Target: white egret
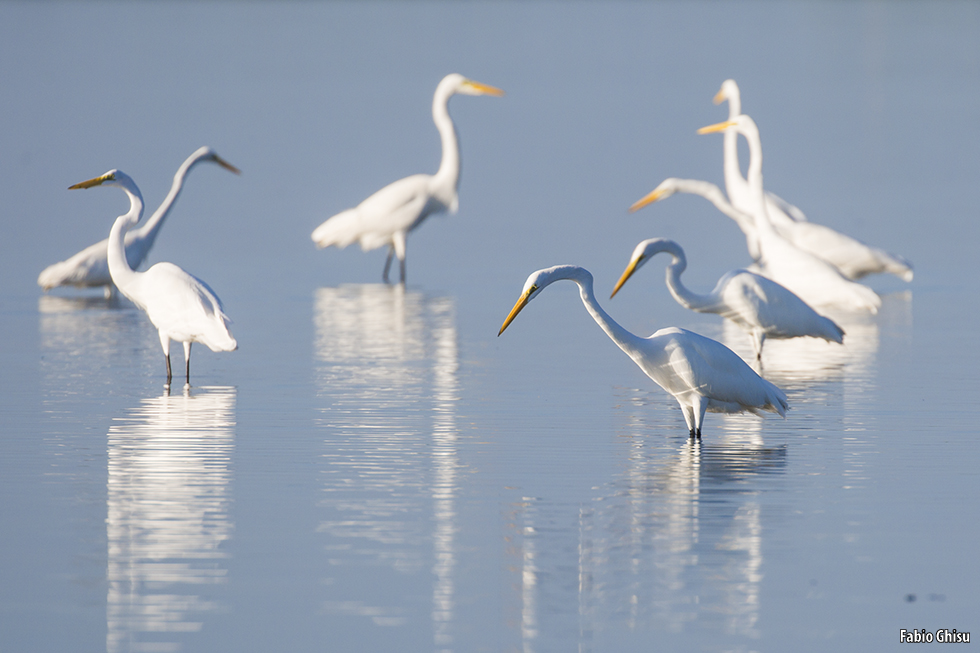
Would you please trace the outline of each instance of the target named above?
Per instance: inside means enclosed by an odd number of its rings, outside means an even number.
[[[182,163],[175,174],[171,188],[164,201],[142,225],[128,232],[125,240],[126,258],[131,268],[138,269],[149,252],[161,227],[182,189],[186,175],[199,162],[213,162],[236,174],[241,174],[238,169],[220,157],[212,148],[204,146],[198,149]],[[41,272],[38,278],[38,284],[45,292],[58,286],[95,287],[104,286],[107,298],[112,294],[112,283],[107,260],[108,238],[84,249],[66,260],[51,265]]]
[[[110,231],[107,249],[108,266],[112,281],[122,294],[144,311],[158,331],[166,362],[168,389],[172,378],[170,359],[170,340],[176,340],[183,344],[186,367],[186,387],[190,386],[189,380],[191,344],[198,341],[214,351],[232,351],[237,349],[237,342],[228,330],[229,319],[225,314],[220,300],[205,282],[187,273],[176,265],[166,262],[157,263],[144,272],[134,272],[127,259],[124,243],[126,232],[139,222],[143,209],[143,201],[139,189],[129,176],[118,170],[112,170],[98,177],[73,185],[70,189],[89,188],[102,185],[120,187],[130,199],[130,210],[116,219]]]
[[[752,215],[759,244],[760,258],[759,263],[763,274],[788,288],[813,307],[835,306],[851,310],[865,310],[876,313],[881,303],[880,297],[870,289],[846,278],[831,264],[798,247],[777,233],[769,219],[764,199],[761,142],[756,125],[749,116],[742,114],[732,120],[702,128],[699,132],[703,134],[733,129],[746,136],[750,151],[750,162],[747,179],[752,203],[746,212]]]
[[[809,252],[835,266],[843,276],[853,280],[875,273],[890,273],[906,281],[913,280],[912,264],[903,257],[869,245],[824,225],[809,222],[801,210],[770,192],[765,192],[765,203],[767,214],[776,231],[799,248]],[[737,151],[737,132],[727,129],[724,138],[723,160],[726,190],[733,206],[744,211],[751,210],[754,201],[746,179],[742,178]],[[727,99],[729,105],[729,121],[741,114],[740,93],[736,83],[730,79],[724,82],[714,100],[717,105]]]
[[[655,255],[662,252],[672,255],[672,262],[667,266],[666,283],[674,299],[684,307],[697,312],[718,314],[730,320],[750,334],[757,360],[761,363],[762,348],[766,338],[781,339],[811,336],[842,344],[844,331],[830,319],[819,314],[792,292],[772,280],[743,269],[730,271],[721,277],[712,291],[705,295],[691,292],[679,278],[687,266],[686,254],[679,244],[669,239],[655,238],[642,241],[636,246],[626,269],[612,291],[611,299],[632,275]]]
[[[570,280],[578,285],[583,303],[594,319],[610,338],[656,383],[676,399],[684,415],[691,437],[700,437],[705,412],[735,413],[746,411],[758,414],[762,409],[785,416],[788,404],[785,394],[773,384],[762,378],[731,350],[716,341],[686,330],[674,327],[663,328],[646,338],[634,335],[615,322],[597,303],[594,293],[592,274],[582,267],[566,265],[540,270],[531,274],[526,281],[521,295],[503,324],[498,335],[504,331],[522,309],[548,285],[559,280]]]
[[[460,156],[457,132],[448,111],[448,101],[454,94],[503,96],[504,92],[491,86],[470,80],[458,74],[450,74],[441,80],[434,94],[432,109],[433,119],[441,137],[443,157],[436,175],[420,174],[407,177],[388,185],[367,198],[357,206],[330,217],[312,232],[311,238],[320,249],[330,246],[343,248],[357,241],[365,252],[385,245],[389,248],[382,279],[386,282],[393,255],[398,257],[400,265],[400,280],[405,281],[405,260],[407,234],[416,228],[430,215],[446,211],[456,213],[458,206],[457,192],[460,170]]]

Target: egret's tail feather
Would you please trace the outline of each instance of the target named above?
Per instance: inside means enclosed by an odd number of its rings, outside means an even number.
[[[312,232],[311,237],[318,248],[324,248],[330,246],[335,246],[339,248],[344,248],[357,240],[360,235],[356,225],[359,215],[356,209],[348,209],[329,218]]]

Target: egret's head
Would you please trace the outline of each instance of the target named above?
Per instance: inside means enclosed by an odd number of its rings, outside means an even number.
[[[635,272],[657,254],[665,251],[673,254],[679,247],[674,241],[663,238],[654,238],[642,241],[635,248],[631,256],[630,262],[613,289],[610,298],[614,297],[620,289]]]
[[[726,101],[733,102],[739,102],[740,98],[740,92],[737,83],[732,79],[727,79],[722,84],[720,89],[713,100],[716,105]]]
[[[203,146],[195,151],[184,165],[189,167],[193,167],[198,163],[203,161],[215,163],[228,170],[236,174],[242,174],[239,169],[220,157],[211,147]]]
[[[675,193],[677,189],[677,178],[668,178],[661,183],[658,187],[632,205],[629,209],[630,212],[634,212],[644,207],[649,204],[668,197]]]
[[[741,114],[733,117],[729,120],[704,127],[699,129],[697,133],[701,134],[716,133],[732,129],[748,138],[753,136],[758,139],[758,129],[752,118],[745,114]]]
[[[104,185],[126,187],[126,181],[132,183],[132,180],[126,174],[114,169],[98,177],[72,185],[68,189],[86,189]]]
[[[591,279],[591,274],[578,266],[562,265],[536,271],[527,278],[520,297],[512,309],[498,332],[498,337],[507,328],[521,310],[546,287],[557,280],[584,277]]]
[[[446,76],[440,84],[446,84],[451,88],[454,93],[476,96],[481,95],[504,96],[504,91],[492,86],[471,80],[459,74],[454,73]]]

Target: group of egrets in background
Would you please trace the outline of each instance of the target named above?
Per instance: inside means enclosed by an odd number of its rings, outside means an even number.
[[[676,301],[693,311],[720,314],[750,333],[760,370],[765,339],[813,337],[842,344],[845,331],[814,309],[832,307],[876,313],[881,301],[874,291],[854,281],[869,274],[887,272],[911,281],[912,266],[901,257],[867,245],[834,230],[807,220],[801,210],[763,189],[761,140],[753,119],[741,113],[739,90],[734,80],[726,80],[714,102],[729,101],[729,120],[701,129],[699,133],[723,132],[726,196],[717,186],[703,181],[669,178],[630,208],[634,211],[676,192],[700,194],[736,223],[745,235],[748,251],[755,262],[752,270],[738,269],[725,274],[708,295],[688,291],[679,277],[688,265],[683,249],[674,241],[656,238],[637,244],[627,267],[612,292],[613,297],[634,272],[660,252],[671,255],[666,284]],[[158,263],[144,272],[137,272],[182,187],[186,175],[197,162],[212,161],[237,174],[238,170],[205,146],[194,153],[179,167],[166,200],[142,226],[143,199],[133,179],[116,169],[70,188],[110,185],[120,187],[130,198],[130,210],[115,220],[108,238],[43,271],[37,281],[45,290],[61,285],[115,287],[147,314],[158,331],[166,360],[167,388],[172,380],[169,349],[171,339],[184,343],[187,388],[190,384],[190,345],[197,341],[218,352],[237,349],[219,299],[207,284],[170,263]],[[576,283],[587,310],[606,333],[651,379],[678,400],[691,436],[700,437],[705,412],[776,412],[783,417],[788,406],[786,395],[723,344],[687,330],[670,326],[642,339],[617,324],[596,302],[592,275],[582,267],[563,265],[540,270],[529,275],[520,297],[498,332],[502,333],[522,309],[548,285],[563,278]],[[388,246],[383,278],[387,282],[393,257],[399,261],[401,283],[405,282],[407,235],[432,214],[457,211],[460,157],[457,133],[448,111],[448,101],[454,94],[502,96],[504,91],[451,73],[437,85],[431,112],[442,141],[442,160],[436,173],[409,176],[382,188],[355,207],[330,217],[311,233],[317,247],[344,247],[357,241],[365,251]],[[750,155],[746,178],[742,176],[737,151],[739,134],[747,139]]]

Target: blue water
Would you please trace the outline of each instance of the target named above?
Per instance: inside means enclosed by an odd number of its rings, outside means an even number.
[[[980,8],[970,3],[860,3],[272,3],[9,3],[0,5],[0,228],[0,651],[764,651],[889,650],[903,629],[976,629],[980,579],[976,550],[978,498],[976,281]],[[721,182],[721,138],[694,133],[728,114],[709,100],[730,76],[763,134],[766,185],[819,221],[913,260],[916,280],[866,279],[884,300],[878,316],[834,315],[848,333],[843,346],[811,341],[767,342],[763,373],[788,394],[788,418],[708,414],[701,442],[690,442],[680,410],[592,323],[571,283],[551,286],[498,339],[497,332],[531,271],[564,262],[585,266],[595,274],[598,299],[625,327],[642,335],[672,324],[716,338],[751,360],[751,343],[739,329],[677,306],[652,265],[613,300],[606,299],[637,241],[656,236],[674,238],[688,251],[687,285],[705,291],[726,271],[749,263],[738,228],[699,198],[675,197],[631,216],[625,209],[670,175]],[[39,270],[102,238],[127,202],[117,190],[67,191],[67,186],[119,167],[135,178],[151,208],[162,198],[179,163],[204,143],[244,171],[240,178],[205,164],[194,170],[149,259],[177,263],[207,281],[224,300],[240,350],[219,354],[195,347],[191,389],[166,393],[158,335],[138,308],[95,291],[39,291]],[[384,252],[315,250],[308,235],[321,221],[401,176],[437,168],[440,144],[429,113],[435,84],[452,71],[507,90],[506,97],[456,97],[450,104],[464,156],[458,215],[432,218],[409,239],[407,286],[380,284]]]

